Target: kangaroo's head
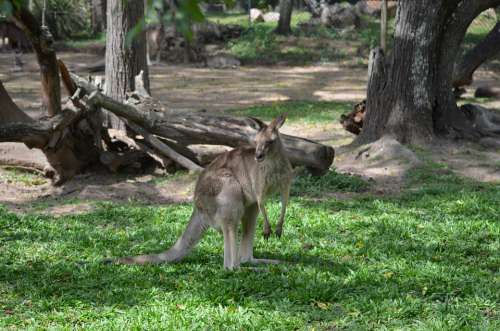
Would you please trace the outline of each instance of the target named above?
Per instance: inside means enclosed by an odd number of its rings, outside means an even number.
[[[282,146],[280,138],[279,130],[285,122],[286,118],[286,114],[284,113],[275,118],[268,126],[260,121],[261,129],[257,134],[255,140],[255,159],[258,163],[264,161],[267,157],[271,157],[277,153],[281,152]]]

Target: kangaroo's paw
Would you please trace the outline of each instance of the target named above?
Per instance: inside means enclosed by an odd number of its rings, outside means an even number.
[[[253,258],[249,260],[245,263],[257,265],[268,264],[279,264],[283,263],[283,261],[271,259],[261,259]]]
[[[281,238],[283,230],[281,227],[277,227],[275,231],[275,234],[277,238]]]

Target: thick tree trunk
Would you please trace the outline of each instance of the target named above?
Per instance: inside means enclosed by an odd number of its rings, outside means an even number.
[[[434,126],[437,133],[450,136],[456,138],[463,138],[477,140],[482,134],[473,124],[470,117],[464,112],[459,109],[456,103],[456,99],[453,93],[453,78],[458,57],[460,53],[460,48],[468,28],[475,18],[483,11],[496,5],[500,4],[500,0],[477,0],[462,2],[449,11],[449,19],[442,23],[442,34],[438,62],[438,76],[437,97],[433,114]]]
[[[473,80],[473,75],[476,69],[483,63],[500,53],[500,22],[498,22],[481,42],[465,54],[461,61],[456,64],[453,76],[453,86],[458,87],[471,84]]]
[[[42,91],[43,102],[46,108],[49,116],[53,116],[57,114],[61,111],[61,100],[59,74],[56,55],[53,46],[53,39],[47,27],[41,27],[40,24],[32,14],[24,6],[16,6],[12,17],[15,22],[26,34],[30,40],[35,51],[40,68],[41,73]]]
[[[105,93],[109,96],[117,100],[125,100],[125,96],[126,92],[134,90],[134,78],[141,70],[144,72],[146,88],[149,90],[149,85],[146,44],[146,30],[143,28],[137,33],[130,44],[128,43],[127,34],[138,25],[144,17],[144,0],[109,0],[107,8],[107,27],[106,50],[105,79]],[[107,112],[105,122],[108,127],[124,130],[126,126],[117,117]]]
[[[429,140],[433,137],[432,110],[436,83],[435,70],[436,65],[434,56],[437,46],[437,33],[438,27],[436,17],[428,14],[439,10],[439,5],[433,0],[424,0],[420,1],[404,1],[398,7],[394,46],[389,69],[385,63],[383,52],[379,51],[372,55],[373,59],[368,87],[367,112],[363,129],[357,141],[362,143],[369,142],[379,139],[383,134],[388,134],[403,143],[421,143]]]
[[[291,19],[293,8],[293,0],[281,0],[280,3],[280,13],[278,25],[276,32],[279,34],[285,35],[291,33]]]
[[[356,143],[367,143],[378,139],[385,135],[389,135],[402,143],[415,144],[425,144],[432,140],[435,134],[450,134],[456,137],[477,138],[477,133],[463,112],[459,111],[452,91],[453,69],[460,46],[466,31],[472,20],[484,10],[500,3],[500,0],[485,0],[467,1],[421,0],[399,2],[393,51],[386,61],[381,51],[375,51],[372,56],[373,60],[370,66],[370,77],[368,86],[367,110],[363,129],[357,139]]]

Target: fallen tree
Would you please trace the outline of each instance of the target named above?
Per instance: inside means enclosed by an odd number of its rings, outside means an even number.
[[[89,96],[87,102],[92,107],[101,107],[128,121],[132,130],[137,131],[136,125],[152,134],[169,139],[175,145],[180,146],[180,150],[194,144],[223,145],[234,147],[252,142],[254,137],[261,127],[263,123],[258,119],[247,117],[242,118],[208,114],[200,112],[188,113],[175,113],[167,111],[160,111],[167,109],[155,100],[143,89],[141,82],[136,82],[137,90],[129,94],[127,101],[123,104],[103,94],[97,88],[80,77],[73,74],[72,77],[78,87],[86,91]],[[333,148],[306,139],[282,134],[283,141],[292,165],[308,167],[313,173],[321,173],[327,170],[333,161],[334,153]],[[176,160],[175,160],[187,168],[192,168]],[[181,152],[179,154],[189,158],[185,153]],[[166,156],[174,158],[171,154]],[[136,79],[141,80],[140,75]]]
[[[12,101],[0,82],[0,94],[15,112],[8,112],[10,120],[0,123],[0,142],[22,142],[31,148],[37,148],[43,151],[49,162],[58,174],[56,183],[61,183],[93,164],[102,164],[116,172],[122,167],[132,165],[136,167],[144,158],[148,158],[164,168],[171,168],[173,163],[193,171],[202,170],[201,158],[188,146],[196,144],[221,145],[235,147],[244,144],[251,144],[255,135],[262,126],[262,122],[256,118],[212,115],[201,112],[185,113],[174,113],[149,95],[143,86],[141,74],[136,79],[136,90],[128,94],[125,102],[120,102],[107,96],[89,81],[75,74],[69,74],[62,64],[61,71],[64,85],[72,96],[62,108],[62,112],[54,117],[34,121],[22,112]],[[292,164],[296,166],[304,166],[314,174],[320,175],[328,170],[333,160],[334,152],[333,148],[305,139],[293,136],[283,135],[283,141]],[[95,126],[98,108],[104,108],[116,115],[125,122],[133,134],[128,135],[107,131]],[[61,161],[61,155],[66,155],[71,159]]]

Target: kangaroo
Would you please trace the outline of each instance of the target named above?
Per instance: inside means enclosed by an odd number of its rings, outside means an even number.
[[[259,211],[263,214],[264,222],[264,235],[267,239],[271,233],[271,228],[265,206],[266,199],[271,193],[280,192],[281,196],[281,212],[275,233],[279,238],[282,234],[283,227],[289,195],[289,191],[293,175],[291,165],[285,153],[284,147],[280,138],[279,129],[285,122],[286,114],[281,114],[268,125],[258,120],[260,130],[256,135],[254,143],[255,147],[242,147],[236,148],[217,157],[203,170],[198,179],[195,188],[193,213],[185,231],[171,248],[159,254],[143,255],[132,257],[125,257],[106,261],[111,263],[124,264],[139,264],[176,262],[185,257],[198,242],[208,228],[212,227],[222,232],[224,241],[224,268],[229,269],[239,268],[240,263],[277,263],[281,261],[265,259],[257,259],[253,257],[253,245],[256,228],[256,222]],[[239,251],[237,241],[238,229],[240,221],[242,225],[242,236]]]

